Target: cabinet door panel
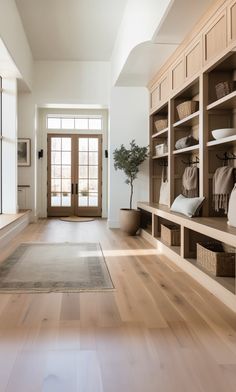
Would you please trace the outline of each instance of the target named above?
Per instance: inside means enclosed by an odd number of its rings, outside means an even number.
[[[193,76],[201,70],[202,62],[202,55],[201,42],[199,41],[190,49],[186,52],[185,59],[186,73],[185,75],[187,79],[192,77]]]
[[[172,70],[172,90],[175,90],[179,88],[183,84],[184,80],[184,63],[183,59],[176,64]]]
[[[160,100],[161,102],[165,101],[170,94],[169,88],[169,84],[168,75],[165,76],[167,77],[164,77],[160,83]]]
[[[227,43],[226,20],[226,12],[223,12],[210,26],[205,32],[204,35],[204,41],[205,49],[204,54],[205,58],[204,59],[206,63],[221,53],[226,47]]]
[[[229,34],[228,38],[230,43],[236,40],[236,0],[234,0],[229,4],[228,11],[228,30]]]
[[[160,89],[158,85],[151,93],[151,109],[155,108],[159,104],[160,100]]]

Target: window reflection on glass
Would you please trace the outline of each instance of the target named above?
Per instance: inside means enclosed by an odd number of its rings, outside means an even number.
[[[84,207],[88,206],[88,197],[83,195],[84,194],[79,194],[79,199],[78,197],[79,201],[79,205],[80,207]]]
[[[89,196],[89,206],[94,207],[98,206],[98,194],[94,193],[90,193]]]
[[[57,137],[53,138],[55,137],[51,138],[51,149],[54,151],[60,151],[61,149],[61,138],[55,138]]]
[[[59,179],[52,179],[51,182],[51,191],[54,192],[60,192],[61,190],[61,180]]]
[[[70,207],[71,205],[71,194],[69,193],[63,192],[62,195],[62,206],[65,207]]]
[[[70,165],[71,163],[71,153],[69,152],[62,152],[62,164],[65,165]]]
[[[51,168],[51,178],[61,178],[61,166],[57,165],[52,165]]]
[[[89,178],[94,179],[98,178],[98,166],[89,166]]]
[[[61,163],[61,152],[56,152],[52,151],[51,154],[51,163],[53,164],[60,165]]]

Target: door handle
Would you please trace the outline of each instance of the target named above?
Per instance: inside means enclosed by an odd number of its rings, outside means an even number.
[[[78,195],[78,183],[76,183],[76,195]]]
[[[71,193],[73,196],[74,192],[74,184],[71,184]]]

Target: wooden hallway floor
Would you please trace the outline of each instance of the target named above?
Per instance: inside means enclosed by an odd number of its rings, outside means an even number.
[[[38,294],[0,294],[0,392],[173,392],[236,392],[236,315],[228,309],[213,296],[163,256],[157,256],[154,249],[140,237],[128,237],[117,230],[107,230],[106,221],[101,220],[85,223],[70,223],[52,219],[29,225],[0,255],[0,262],[9,255],[18,243],[30,241],[59,242],[65,241],[90,242],[100,242],[102,246],[116,290],[112,292],[70,294],[62,293]]]

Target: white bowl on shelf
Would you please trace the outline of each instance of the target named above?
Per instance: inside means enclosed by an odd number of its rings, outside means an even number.
[[[220,129],[216,129],[212,131],[212,135],[214,139],[218,140],[219,139],[228,137],[236,135],[236,128],[224,128]]]

